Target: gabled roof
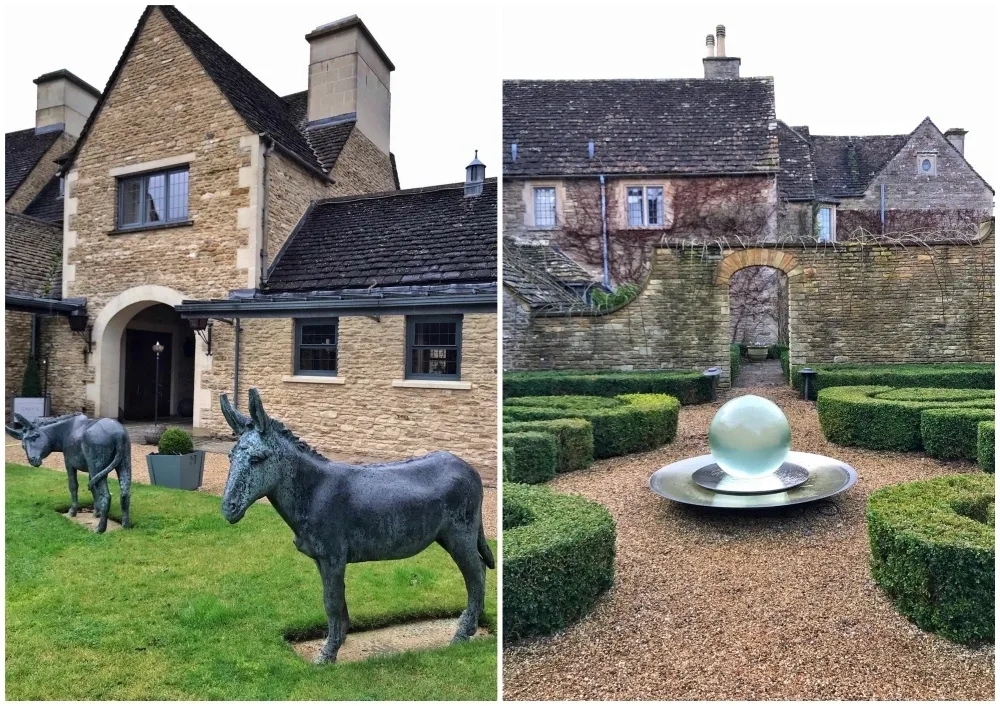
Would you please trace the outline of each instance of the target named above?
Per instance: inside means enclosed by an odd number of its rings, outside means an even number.
[[[5,294],[58,300],[61,296],[62,226],[11,211],[5,211]]]
[[[74,148],[67,156],[67,166],[71,163],[86,138],[110,91],[113,87],[150,13],[158,8],[229,102],[253,131],[265,133],[273,139],[279,149],[296,159],[305,167],[325,176],[332,164],[327,165],[331,157],[335,159],[346,138],[341,133],[347,128],[342,124],[336,130],[324,125],[314,137],[310,138],[303,122],[304,108],[296,100],[288,101],[278,96],[173,6],[150,6],[146,7],[81,135]]]
[[[778,177],[778,186],[779,198],[787,200],[811,200],[815,199],[814,180],[814,173],[807,127],[793,128],[779,120],[778,126],[780,161],[780,169]]]
[[[356,122],[355,118],[336,122],[308,126],[307,109],[308,91],[302,91],[283,98],[288,110],[289,117],[298,130],[305,136],[311,148],[325,171],[329,172],[333,167],[340,153],[354,129]]]
[[[811,135],[810,140],[815,177],[815,191],[817,196],[836,198],[861,196],[875,177],[909,140],[910,135],[832,136]]]
[[[59,138],[64,132],[57,129],[36,134],[35,128],[11,132],[5,134],[5,201],[10,198],[48,150]]]
[[[496,178],[486,180],[481,196],[465,197],[462,183],[368,195],[333,198],[314,202],[291,234],[269,270],[265,292],[306,292],[405,285],[416,286],[468,283],[495,283],[497,274],[497,182]]]
[[[778,167],[778,143],[772,78],[741,78],[728,80],[694,79],[637,80],[559,80],[555,81],[509,80],[504,82],[503,131],[505,176],[567,176],[607,174],[738,174],[775,172]],[[588,157],[588,141],[595,141],[595,158]],[[512,161],[511,145],[517,143],[517,159]]]
[[[555,246],[545,245],[521,245],[505,238],[503,245],[504,258],[503,271],[503,283],[506,288],[526,302],[533,309],[565,310],[587,308],[587,304],[572,288],[596,284],[587,272]]]
[[[64,201],[61,193],[59,176],[53,176],[24,210],[24,214],[38,219],[62,225]]]

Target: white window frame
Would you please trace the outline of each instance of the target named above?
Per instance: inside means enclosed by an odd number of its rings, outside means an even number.
[[[917,162],[916,167],[918,176],[933,177],[937,176],[937,152],[922,152],[917,154]],[[923,162],[926,160],[930,161],[930,171],[924,171],[923,166]]]
[[[624,204],[625,208],[625,222],[628,228],[665,228],[666,196],[666,190],[664,186],[659,184],[627,184],[624,186],[625,192]],[[641,189],[642,223],[634,223],[630,222],[629,192],[634,189]],[[649,224],[649,189],[655,189],[660,191],[658,215],[659,223]]]
[[[817,209],[815,218],[816,230],[816,237],[821,242],[836,242],[836,206],[833,204],[820,204]],[[820,231],[820,217],[823,210],[829,210],[829,231],[828,236],[824,238]]]
[[[534,228],[547,230],[556,228],[558,223],[558,196],[556,187],[553,185],[540,185],[536,186],[532,186],[531,194],[532,200],[532,219]],[[552,223],[539,223],[538,195],[540,191],[550,191],[552,194],[551,212],[552,218]]]

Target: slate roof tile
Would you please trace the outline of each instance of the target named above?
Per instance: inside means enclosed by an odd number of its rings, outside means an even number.
[[[64,132],[58,129],[36,135],[35,128],[28,129],[12,132],[5,134],[5,200],[9,199],[38,163],[45,153],[58,139]]]
[[[506,238],[503,243],[504,253],[503,280],[506,287],[528,303],[531,308],[555,310],[585,309],[588,305],[570,288],[595,284],[587,272],[555,246],[543,245],[520,245]]]
[[[54,299],[61,299],[61,288],[62,226],[8,210],[5,214],[5,294],[13,294]]]
[[[850,136],[831,136],[811,135],[810,140],[815,178],[815,191],[817,196],[835,198],[860,196],[885,165],[899,152],[909,139],[909,135]]]
[[[780,170],[778,177],[778,189],[780,198],[788,200],[811,200],[815,199],[814,182],[814,173],[810,145],[807,137],[802,135],[798,130],[789,126],[782,121],[778,121],[779,131]],[[803,128],[807,136],[809,129]]]
[[[42,220],[57,223],[61,226],[63,218],[63,197],[60,191],[60,180],[59,176],[53,176],[24,210],[25,214]]]

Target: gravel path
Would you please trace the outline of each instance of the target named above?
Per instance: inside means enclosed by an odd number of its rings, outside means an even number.
[[[588,618],[555,636],[520,643],[504,651],[504,694],[506,699],[683,699],[845,699],[993,699],[994,689],[993,646],[972,650],[918,630],[894,611],[870,577],[865,520],[866,497],[879,486],[958,472],[977,472],[971,463],[946,464],[915,454],[882,453],[833,446],[822,438],[814,405],[798,399],[790,388],[739,389],[772,399],[783,408],[793,428],[793,448],[834,456],[857,468],[859,483],[835,500],[787,509],[748,513],[684,507],[656,497],[646,486],[651,472],[675,460],[708,452],[706,431],[718,404],[682,408],[677,440],[657,451],[598,462],[588,470],[561,475],[550,484],[559,491],[578,493],[605,504],[615,516],[618,531],[615,585]]]

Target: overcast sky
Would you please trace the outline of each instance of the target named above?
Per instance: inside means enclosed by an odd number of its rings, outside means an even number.
[[[1000,179],[996,163],[997,16],[990,5],[892,3],[888,5],[870,1],[857,4],[798,3],[794,6],[757,3],[725,4],[719,3],[677,4],[665,2],[639,7],[615,3],[546,6],[539,2],[503,9],[503,77],[545,79],[702,77],[706,38],[719,23],[727,27],[727,55],[741,57],[741,76],[774,76],[777,117],[792,125],[808,125],[813,134],[908,134],[927,115],[942,131],[952,127],[966,128],[966,155],[973,166],[995,189]]]
[[[487,167],[487,176],[497,176],[500,165],[500,103],[499,10],[495,7],[442,6],[422,3],[417,7],[354,1],[316,4],[225,5],[181,1],[176,7],[280,96],[306,89],[309,54],[305,34],[320,25],[353,14],[359,15],[397,68],[391,75],[391,150],[395,152],[402,188],[461,181],[476,148]],[[34,2],[30,5],[5,5],[5,132],[34,126],[36,99],[35,77],[64,67],[102,91],[142,12],[144,4],[106,5],[87,4],[47,6]]]

